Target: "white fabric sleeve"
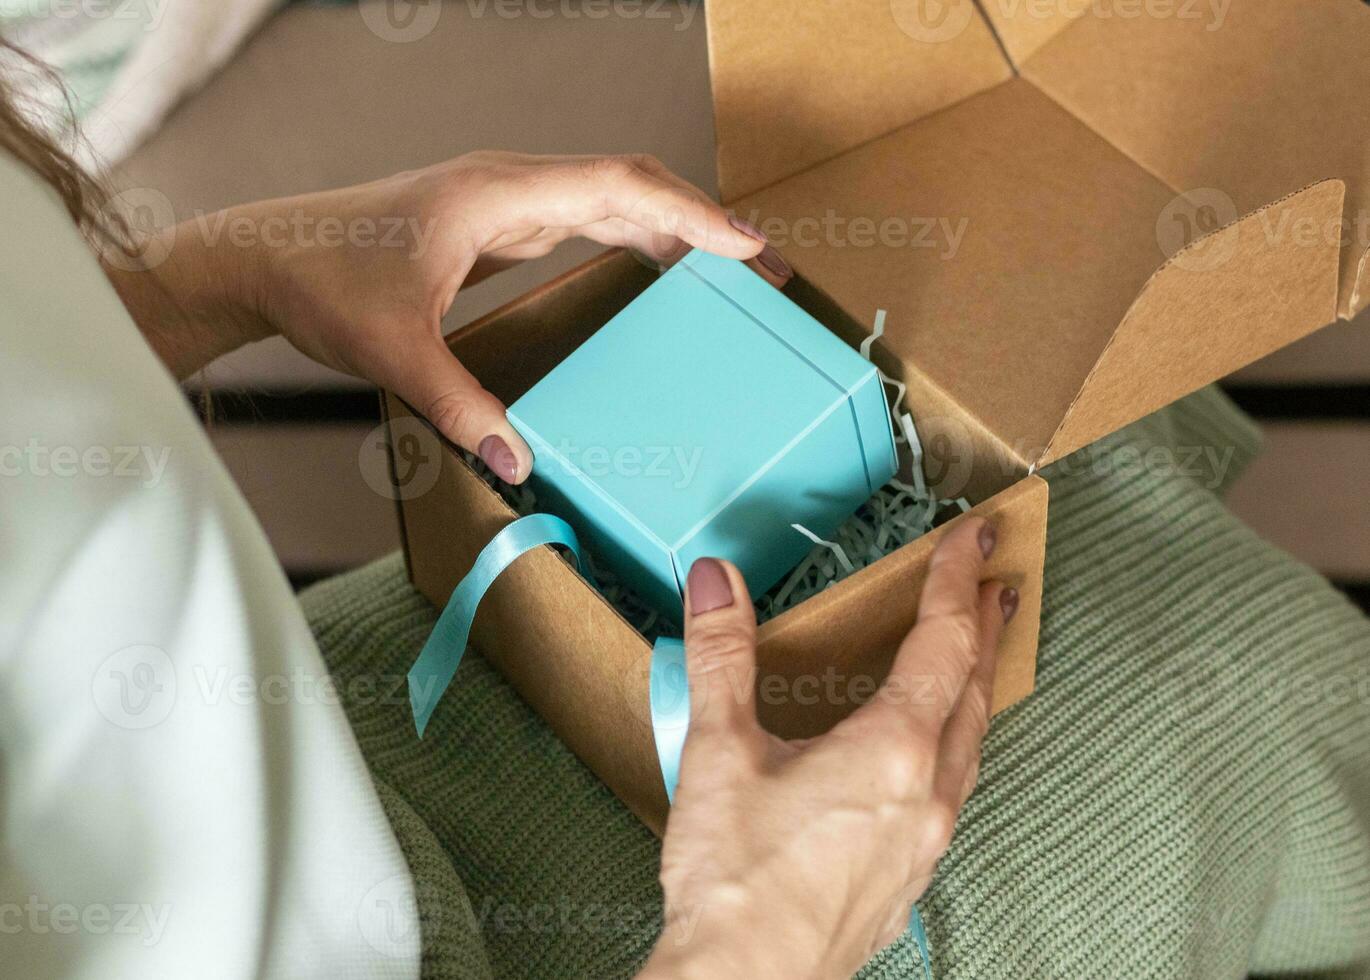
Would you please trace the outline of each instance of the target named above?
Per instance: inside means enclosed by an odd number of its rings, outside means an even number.
[[[0,977],[397,978],[418,976],[419,938],[410,876],[306,623],[263,533],[217,457],[182,393],[144,342],[58,201],[31,173],[0,153],[0,556],[0,840]]]

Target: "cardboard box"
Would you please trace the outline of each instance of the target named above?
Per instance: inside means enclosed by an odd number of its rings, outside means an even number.
[[[685,576],[697,557],[717,556],[736,563],[757,599],[804,558],[813,544],[791,527],[798,523],[821,537],[829,536],[895,474],[898,465],[887,403],[877,369],[743,263],[693,250],[510,407],[507,416],[535,452],[531,483],[540,507],[569,521],[584,544],[657,612],[680,624]]]
[[[1001,531],[990,572],[1019,587],[1022,606],[1002,641],[994,704],[999,711],[1032,691],[1049,493],[1036,469],[1370,302],[1370,253],[1364,232],[1370,188],[1370,10],[1350,0],[1233,0],[1218,23],[1191,15],[1214,7],[1194,3],[1094,5],[956,0],[926,7],[917,0],[710,0],[707,7],[723,201],[773,235],[799,275],[786,292],[852,346],[865,337],[877,306],[890,312],[875,362],[909,386],[909,403],[933,455],[930,476],[945,494],[964,493]],[[489,592],[474,625],[474,642],[577,754],[654,830],[662,830],[667,806],[648,723],[648,645],[557,554],[545,549],[519,560]],[[785,737],[826,730],[884,676],[898,641],[912,624],[927,561],[941,528],[762,626],[759,636],[761,720]],[[452,348],[492,391],[511,404],[655,278],[625,253],[610,252],[452,335]],[[425,596],[442,605],[487,540],[514,517],[506,505],[449,448],[434,489],[400,502],[410,577]],[[924,248],[928,223],[965,230],[944,248]],[[386,396],[389,419],[413,415],[400,400]],[[910,240],[892,240],[901,221]]]

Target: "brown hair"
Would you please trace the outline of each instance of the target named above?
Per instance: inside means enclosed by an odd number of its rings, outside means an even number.
[[[63,122],[74,140],[78,138],[73,103],[59,76],[51,67],[0,37],[0,151],[7,152],[32,170],[58,194],[72,219],[97,248],[113,246],[125,249],[128,241],[127,227],[119,215],[102,207],[107,197],[99,181],[87,172],[54,136],[41,130],[24,112],[27,100],[11,82],[16,74],[28,74],[60,96],[64,107]]]

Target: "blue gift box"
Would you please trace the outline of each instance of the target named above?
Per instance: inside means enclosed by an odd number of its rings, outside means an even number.
[[[879,376],[872,365],[743,263],[695,250],[669,270],[512,405],[507,416],[535,453],[531,482],[541,507],[568,520],[595,555],[659,612],[678,621],[688,567],[700,556],[723,557],[740,567],[755,598],[765,592],[807,555],[813,544],[791,526],[797,523],[826,538],[895,473],[897,462],[889,415]]]

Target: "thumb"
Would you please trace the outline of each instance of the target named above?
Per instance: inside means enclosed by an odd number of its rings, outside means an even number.
[[[404,389],[396,392],[419,411],[444,437],[464,449],[475,454],[504,482],[514,485],[523,482],[531,472],[533,457],[531,450],[508,421],[504,404],[486,389],[452,354],[440,340],[434,350],[414,359]]]
[[[684,639],[691,708],[690,733],[718,732],[735,734],[759,728],[755,703],[756,665],[756,619],[741,572],[729,563],[708,557],[695,560],[686,579]]]

